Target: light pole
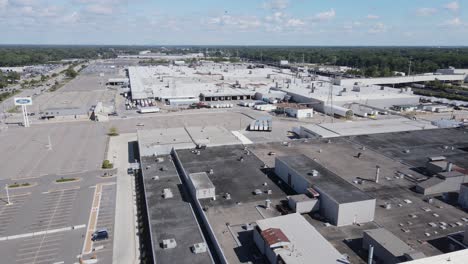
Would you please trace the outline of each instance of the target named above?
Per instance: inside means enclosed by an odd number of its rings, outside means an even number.
[[[6,184],[5,187],[6,192],[7,196],[7,205],[11,205],[9,194],[8,189],[8,184]]]

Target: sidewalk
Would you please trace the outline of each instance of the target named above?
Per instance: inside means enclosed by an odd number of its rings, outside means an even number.
[[[111,137],[109,144],[108,159],[114,164],[114,168],[118,168],[117,179],[117,190],[116,199],[115,222],[114,241],[113,250],[113,264],[130,264],[138,262],[138,242],[136,236],[136,228],[135,226],[136,220],[134,208],[133,187],[133,177],[127,174],[127,168],[129,167],[128,158],[128,141],[136,141],[136,134],[132,133],[133,134],[122,134],[116,137]]]

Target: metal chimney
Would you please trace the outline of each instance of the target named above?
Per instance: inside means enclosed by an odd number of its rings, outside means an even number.
[[[452,170],[453,164],[452,162],[448,162],[446,167],[446,171],[449,172],[453,171]]]
[[[373,263],[373,259],[374,247],[373,245],[369,245],[369,249],[368,260],[368,264],[372,264]]]
[[[376,168],[375,183],[378,183],[379,181],[380,170],[380,166],[378,165],[377,164]]]

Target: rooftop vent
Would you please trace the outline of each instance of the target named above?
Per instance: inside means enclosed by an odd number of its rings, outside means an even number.
[[[163,198],[166,199],[173,198],[173,194],[171,190],[172,189],[166,188],[163,191]]]

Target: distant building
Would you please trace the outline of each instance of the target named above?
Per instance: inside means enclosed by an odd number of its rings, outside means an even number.
[[[370,246],[374,247],[373,248],[373,258],[377,263],[388,264],[394,264],[411,260],[423,258],[426,256],[420,252],[415,250],[401,240],[393,234],[387,230],[383,228],[378,228],[364,231],[363,244],[362,243],[363,248],[369,250]]]
[[[263,255],[265,255],[270,263],[274,264],[279,263],[289,264],[304,263],[313,263],[318,260],[322,264],[345,264],[350,262],[332,246],[313,226],[308,223],[304,217],[296,213],[257,221],[257,226],[254,231],[254,240],[257,247]]]

